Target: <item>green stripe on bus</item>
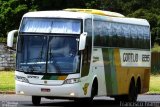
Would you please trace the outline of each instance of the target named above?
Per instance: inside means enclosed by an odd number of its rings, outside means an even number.
[[[44,75],[42,78],[42,80],[65,80],[67,77],[67,75],[58,76],[52,75]]]
[[[107,94],[110,95],[117,94],[118,91],[117,86],[116,72],[114,60],[114,50],[112,49],[103,48],[102,50],[103,54],[104,66],[105,72],[105,76],[106,84]]]
[[[116,68],[114,54],[114,49],[108,49],[110,50],[109,55],[109,56],[111,63],[111,73],[112,87],[112,94],[117,94],[118,92],[117,82],[116,73]]]
[[[58,80],[58,76],[46,75],[45,74],[42,78],[42,80]]]

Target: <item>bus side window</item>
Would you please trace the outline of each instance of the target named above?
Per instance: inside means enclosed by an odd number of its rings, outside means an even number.
[[[106,41],[104,40],[106,39],[105,36],[105,30],[104,32],[105,28],[105,27],[104,23],[106,22],[96,20],[95,22],[94,20],[94,36],[95,34],[94,41],[94,45],[97,46],[105,46],[106,42],[105,44]]]
[[[109,29],[105,29],[105,36],[104,34],[105,38],[105,46],[108,47],[109,47]]]
[[[125,39],[124,32],[122,28],[122,24],[119,24],[118,33],[118,39],[117,37],[118,41],[117,39],[118,45],[118,47],[124,47],[125,43]]]
[[[123,24],[121,25],[122,27],[122,36],[124,37],[123,40],[124,38],[123,47],[125,47],[126,48],[130,46],[128,41],[129,39],[130,34],[130,30],[128,25]]]
[[[83,49],[83,65],[86,64],[88,65],[90,63],[91,59],[90,60],[91,54],[91,47],[87,45],[85,49],[84,51]]]
[[[82,72],[81,76],[85,76],[88,75],[89,71],[90,64],[91,60],[91,56],[92,42],[92,20],[90,19],[86,19],[85,22],[84,31],[87,32],[86,44],[85,48],[82,52],[82,56],[83,54],[82,59],[82,71],[81,74]]]
[[[109,30],[109,47],[112,47],[112,36],[113,36],[112,32],[112,28],[110,29]]]
[[[150,47],[150,40],[149,27],[144,27],[143,30],[144,42],[145,49],[149,49]]]
[[[118,36],[117,23],[112,23],[112,35],[113,33],[112,40],[112,47],[117,47],[118,46],[118,42],[117,39],[118,41]]]
[[[82,51],[83,55],[83,64],[82,62],[83,66],[90,66],[89,63],[90,65],[91,59],[91,50],[92,46],[91,48],[92,40],[91,36],[88,36],[86,40],[86,45],[84,50]]]
[[[137,36],[138,40],[137,38],[137,44],[139,49],[143,49],[144,43],[144,39],[143,35],[142,28],[141,26],[136,26],[137,30]]]
[[[82,74],[80,75],[85,76],[87,76],[89,72],[90,65],[91,61],[91,50],[92,48],[89,41],[87,41],[88,45],[87,43],[86,46],[84,50],[82,52],[83,55],[82,60],[82,73],[81,71]]]
[[[136,29],[134,25],[130,25],[130,27],[131,33],[130,38],[132,41],[132,46],[130,47],[134,48],[137,48],[137,40]]]
[[[145,49],[149,49],[150,47],[150,41],[149,37],[145,37],[144,35],[144,45]]]
[[[148,37],[147,40],[147,49],[150,49],[150,37]]]
[[[98,25],[98,21],[95,21],[94,19],[94,45],[96,46],[100,46],[100,42],[101,44],[100,39],[100,35]]]
[[[108,47],[112,47],[112,23],[111,22],[107,23],[111,26],[108,28]]]

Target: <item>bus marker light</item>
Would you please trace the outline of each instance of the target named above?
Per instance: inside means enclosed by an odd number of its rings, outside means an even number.
[[[70,92],[70,96],[75,96],[75,93],[72,92],[71,94]]]
[[[19,91],[19,94],[24,94],[24,92],[23,91]]]

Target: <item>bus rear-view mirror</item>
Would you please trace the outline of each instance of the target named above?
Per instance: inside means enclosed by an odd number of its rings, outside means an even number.
[[[85,48],[86,42],[87,32],[85,32],[80,35],[79,46],[79,50],[84,50]]]
[[[13,30],[9,32],[7,36],[7,47],[12,48],[13,48],[14,36],[18,31],[19,30]]]

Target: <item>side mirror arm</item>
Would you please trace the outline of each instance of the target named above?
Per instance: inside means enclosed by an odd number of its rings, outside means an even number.
[[[7,47],[12,48],[13,46],[13,42],[15,33],[19,32],[17,31],[19,30],[13,30],[9,32],[7,36]]]

